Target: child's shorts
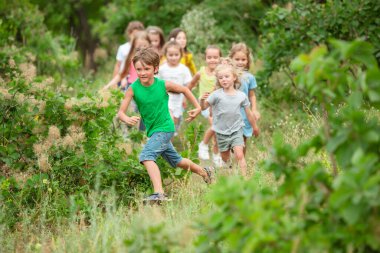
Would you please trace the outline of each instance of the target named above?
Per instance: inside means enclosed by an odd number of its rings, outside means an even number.
[[[238,146],[243,146],[244,148],[243,129],[244,128],[242,128],[237,131],[233,133],[230,135],[225,135],[217,133],[216,132],[216,136],[218,147],[220,152],[224,152],[232,149],[233,147]]]
[[[183,111],[182,105],[181,104],[177,105],[173,104],[169,104],[169,109],[171,113],[174,116],[172,117],[178,118],[182,117]]]
[[[160,154],[174,169],[178,163],[183,159],[177,152],[171,142],[171,138],[172,138],[175,132],[155,132],[149,139],[145,145],[139,157],[140,163],[147,161],[156,161],[156,160]]]

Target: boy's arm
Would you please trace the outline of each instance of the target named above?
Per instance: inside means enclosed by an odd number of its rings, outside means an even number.
[[[190,90],[186,87],[179,85],[173,83],[168,81],[165,81],[165,84],[167,92],[179,93],[183,93],[186,98],[194,105],[195,109],[188,111],[188,113],[189,117],[185,120],[188,122],[191,121],[201,112],[201,108],[199,104],[194,96]]]
[[[247,116],[248,122],[249,120],[251,127],[252,125],[253,131],[253,135],[257,137],[259,134],[259,129],[256,123],[256,120],[252,112],[249,107],[250,106],[247,106],[243,109],[245,109],[245,112]]]
[[[135,125],[139,122],[140,118],[141,117],[136,116],[128,117],[125,112],[126,112],[133,97],[134,96],[132,88],[131,87],[126,91],[125,96],[122,102],[119,110],[117,115],[119,119],[128,124],[129,125]]]
[[[248,98],[251,105],[251,109],[254,116],[256,120],[259,120],[261,116],[258,110],[257,109],[256,98],[255,94],[254,89],[250,89],[248,94]]]

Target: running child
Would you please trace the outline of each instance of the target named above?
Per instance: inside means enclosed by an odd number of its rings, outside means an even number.
[[[157,26],[148,26],[146,30],[148,34],[152,46],[156,51],[159,54],[160,58],[162,57],[163,53],[162,51],[165,44],[165,40],[163,32],[161,28]]]
[[[129,53],[131,48],[131,40],[132,42],[134,36],[137,32],[145,30],[144,29],[144,25],[139,21],[133,21],[129,22],[127,27],[126,30],[127,36],[129,41],[119,46],[116,57],[116,62],[114,67],[113,76],[114,77],[119,73],[121,64],[125,61],[128,56]]]
[[[201,106],[203,110],[211,106],[213,114],[212,130],[215,130],[217,142],[223,161],[226,162],[230,159],[230,151],[232,150],[240,168],[241,174],[245,177],[247,174],[247,166],[243,151],[244,145],[243,132],[244,122],[240,111],[242,107],[245,111],[248,119],[254,131],[254,135],[258,137],[259,131],[255,119],[249,107],[249,102],[247,97],[243,92],[239,90],[240,84],[236,69],[232,65],[224,64],[220,64],[215,70],[217,81],[217,90],[211,93],[206,93],[202,95],[201,102]]]
[[[179,167],[186,170],[190,170],[195,173],[203,177],[206,183],[210,183],[211,179],[211,172],[210,168],[203,168],[188,159],[181,157],[173,147],[171,140],[175,130],[174,123],[170,116],[168,105],[168,92],[183,93],[192,104],[194,105],[195,109],[188,111],[188,116],[187,121],[191,121],[200,113],[201,109],[196,99],[186,87],[154,77],[154,75],[158,72],[160,59],[158,54],[151,48],[144,48],[136,53],[133,59],[133,63],[137,72],[138,78],[126,92],[118,113],[118,117],[123,121],[130,125],[135,125],[140,121],[140,117],[136,116],[129,117],[125,113],[132,99],[134,99],[140,112],[142,120],[146,126],[147,132],[149,139],[145,145],[139,157],[140,162],[144,165],[147,170],[153,185],[154,193],[144,200],[153,201],[169,200],[165,194],[162,185],[160,171],[156,163],[156,159],[160,155],[173,167]]]
[[[246,44],[242,43],[237,44],[233,45],[230,51],[229,56],[232,60],[236,67],[240,69],[243,73],[240,79],[241,85],[240,90],[244,92],[248,98],[251,106],[251,110],[256,121],[260,119],[260,114],[257,108],[255,90],[257,86],[256,79],[252,74],[248,72],[250,68],[252,61],[251,53],[249,49]],[[245,125],[243,129],[244,141],[245,146],[244,147],[244,155],[246,152],[246,144],[248,138],[252,137],[253,130],[246,115],[245,111],[241,108],[241,114],[242,114]]]
[[[166,62],[160,66],[159,71],[157,77],[166,81],[169,81],[182,86],[187,86],[192,79],[191,74],[188,68],[184,65],[180,63],[183,54],[181,46],[175,41],[168,41],[164,48],[164,55],[166,58]],[[174,121],[176,129],[176,134],[179,127],[180,120],[182,116],[183,110],[182,104],[183,102],[183,94],[169,92],[169,111],[171,116]]]
[[[109,83],[102,88],[105,90],[112,87],[116,87],[118,84],[122,90],[126,90],[127,86],[134,82],[137,78],[137,74],[133,64],[132,59],[137,51],[140,49],[145,48],[150,46],[150,41],[148,35],[145,31],[140,31],[135,34],[131,43],[130,52],[125,60],[121,63],[119,71]]]
[[[197,72],[194,61],[193,60],[193,55],[187,48],[187,39],[185,31],[180,28],[176,28],[171,31],[169,35],[168,40],[174,40],[181,45],[181,47],[184,53],[181,59],[181,63],[188,67],[192,75],[193,75]]]
[[[198,72],[194,76],[188,87],[191,91],[195,86],[199,85],[199,98],[206,92],[210,93],[215,90],[216,79],[214,71],[218,64],[222,55],[220,48],[214,45],[209,45],[205,51],[205,58],[206,66],[202,66]],[[210,114],[209,108],[203,111],[202,110],[202,115],[208,119],[210,126],[206,131],[203,138],[202,142],[198,145],[198,155],[200,159],[205,160],[210,159],[209,154],[208,142],[214,137],[215,137],[214,132],[211,127],[212,125],[212,118]],[[218,150],[217,145],[214,145],[213,152],[213,160],[214,164],[218,167],[222,167],[222,160],[219,154]]]

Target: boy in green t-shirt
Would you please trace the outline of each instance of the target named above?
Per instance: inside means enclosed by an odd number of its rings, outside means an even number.
[[[183,93],[188,100],[196,107],[188,112],[189,117],[185,121],[191,121],[201,112],[201,108],[196,99],[188,88],[166,81],[153,77],[158,71],[160,60],[159,55],[151,48],[146,48],[137,52],[133,59],[133,63],[137,73],[138,78],[126,92],[118,113],[118,117],[123,121],[130,125],[136,125],[141,118],[137,116],[128,117],[125,113],[132,99],[134,99],[146,128],[149,139],[145,145],[139,157],[140,162],[146,167],[154,188],[154,193],[144,200],[153,201],[169,200],[164,193],[162,186],[160,171],[155,161],[160,154],[172,167],[179,167],[183,169],[189,170],[203,177],[206,183],[211,183],[211,169],[201,167],[190,160],[182,157],[176,152],[171,142],[175,129],[174,123],[170,115],[168,105],[168,92],[179,93]]]

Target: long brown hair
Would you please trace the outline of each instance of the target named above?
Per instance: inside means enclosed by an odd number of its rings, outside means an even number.
[[[131,47],[126,60],[125,63],[124,68],[121,73],[121,77],[123,78],[129,73],[131,62],[132,64],[132,59],[136,51],[136,41],[139,40],[146,40],[149,44],[151,43],[147,33],[146,31],[139,31],[139,32],[135,34],[131,43]]]

